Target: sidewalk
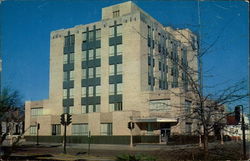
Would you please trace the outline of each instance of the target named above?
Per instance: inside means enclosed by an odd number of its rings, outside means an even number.
[[[90,149],[95,150],[109,150],[120,151],[124,150],[129,151],[143,151],[162,150],[169,150],[179,149],[186,148],[184,149],[198,147],[198,145],[197,144],[179,145],[175,145],[157,144],[136,144],[132,147],[130,147],[130,145],[112,144],[90,144]],[[81,144],[67,143],[67,148],[83,149],[86,150],[88,149],[88,144]],[[57,148],[63,147],[62,144],[58,143],[39,143],[40,146],[45,146],[52,147],[50,146],[59,147]],[[35,142],[25,142],[21,144],[24,145],[34,145],[37,143]]]

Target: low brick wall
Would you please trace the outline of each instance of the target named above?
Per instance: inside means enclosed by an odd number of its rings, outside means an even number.
[[[91,139],[91,143],[94,144],[130,144],[130,136],[92,136]],[[136,143],[159,143],[159,136],[133,136],[133,142]],[[62,143],[63,139],[63,136],[39,136],[39,142],[47,142],[58,143]],[[86,136],[67,136],[67,142],[70,143],[88,143],[88,137]],[[26,141],[31,141],[35,142],[36,140],[36,136],[25,136]]]

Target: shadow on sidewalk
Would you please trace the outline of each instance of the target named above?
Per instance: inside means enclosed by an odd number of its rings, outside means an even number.
[[[5,158],[3,158],[1,159],[8,160],[35,160],[50,161],[55,159],[47,159],[47,157],[53,157],[53,156],[49,154],[44,154],[46,155],[37,155],[23,156],[17,156],[19,155],[13,156],[9,156]],[[43,160],[43,157],[46,157],[46,159],[44,158]]]

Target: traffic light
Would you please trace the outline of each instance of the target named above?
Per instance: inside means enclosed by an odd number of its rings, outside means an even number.
[[[236,106],[235,109],[234,114],[235,112],[235,119],[237,123],[237,125],[240,121],[240,109],[241,111],[240,106]]]
[[[39,131],[40,127],[40,123],[37,124],[37,128]]]
[[[61,124],[64,125],[65,123],[65,119],[64,114],[61,114]]]
[[[128,122],[128,129],[131,129],[131,122]]]
[[[134,129],[134,122],[128,122],[128,127],[130,130]]]
[[[131,128],[134,129],[134,122],[131,122]]]
[[[72,122],[72,115],[68,114],[67,115],[67,125],[71,124]]]

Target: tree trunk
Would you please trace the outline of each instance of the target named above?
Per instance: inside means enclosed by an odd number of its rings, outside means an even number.
[[[206,130],[204,130],[204,136],[203,140],[204,152],[204,160],[207,160],[208,156],[208,132],[207,134]]]

